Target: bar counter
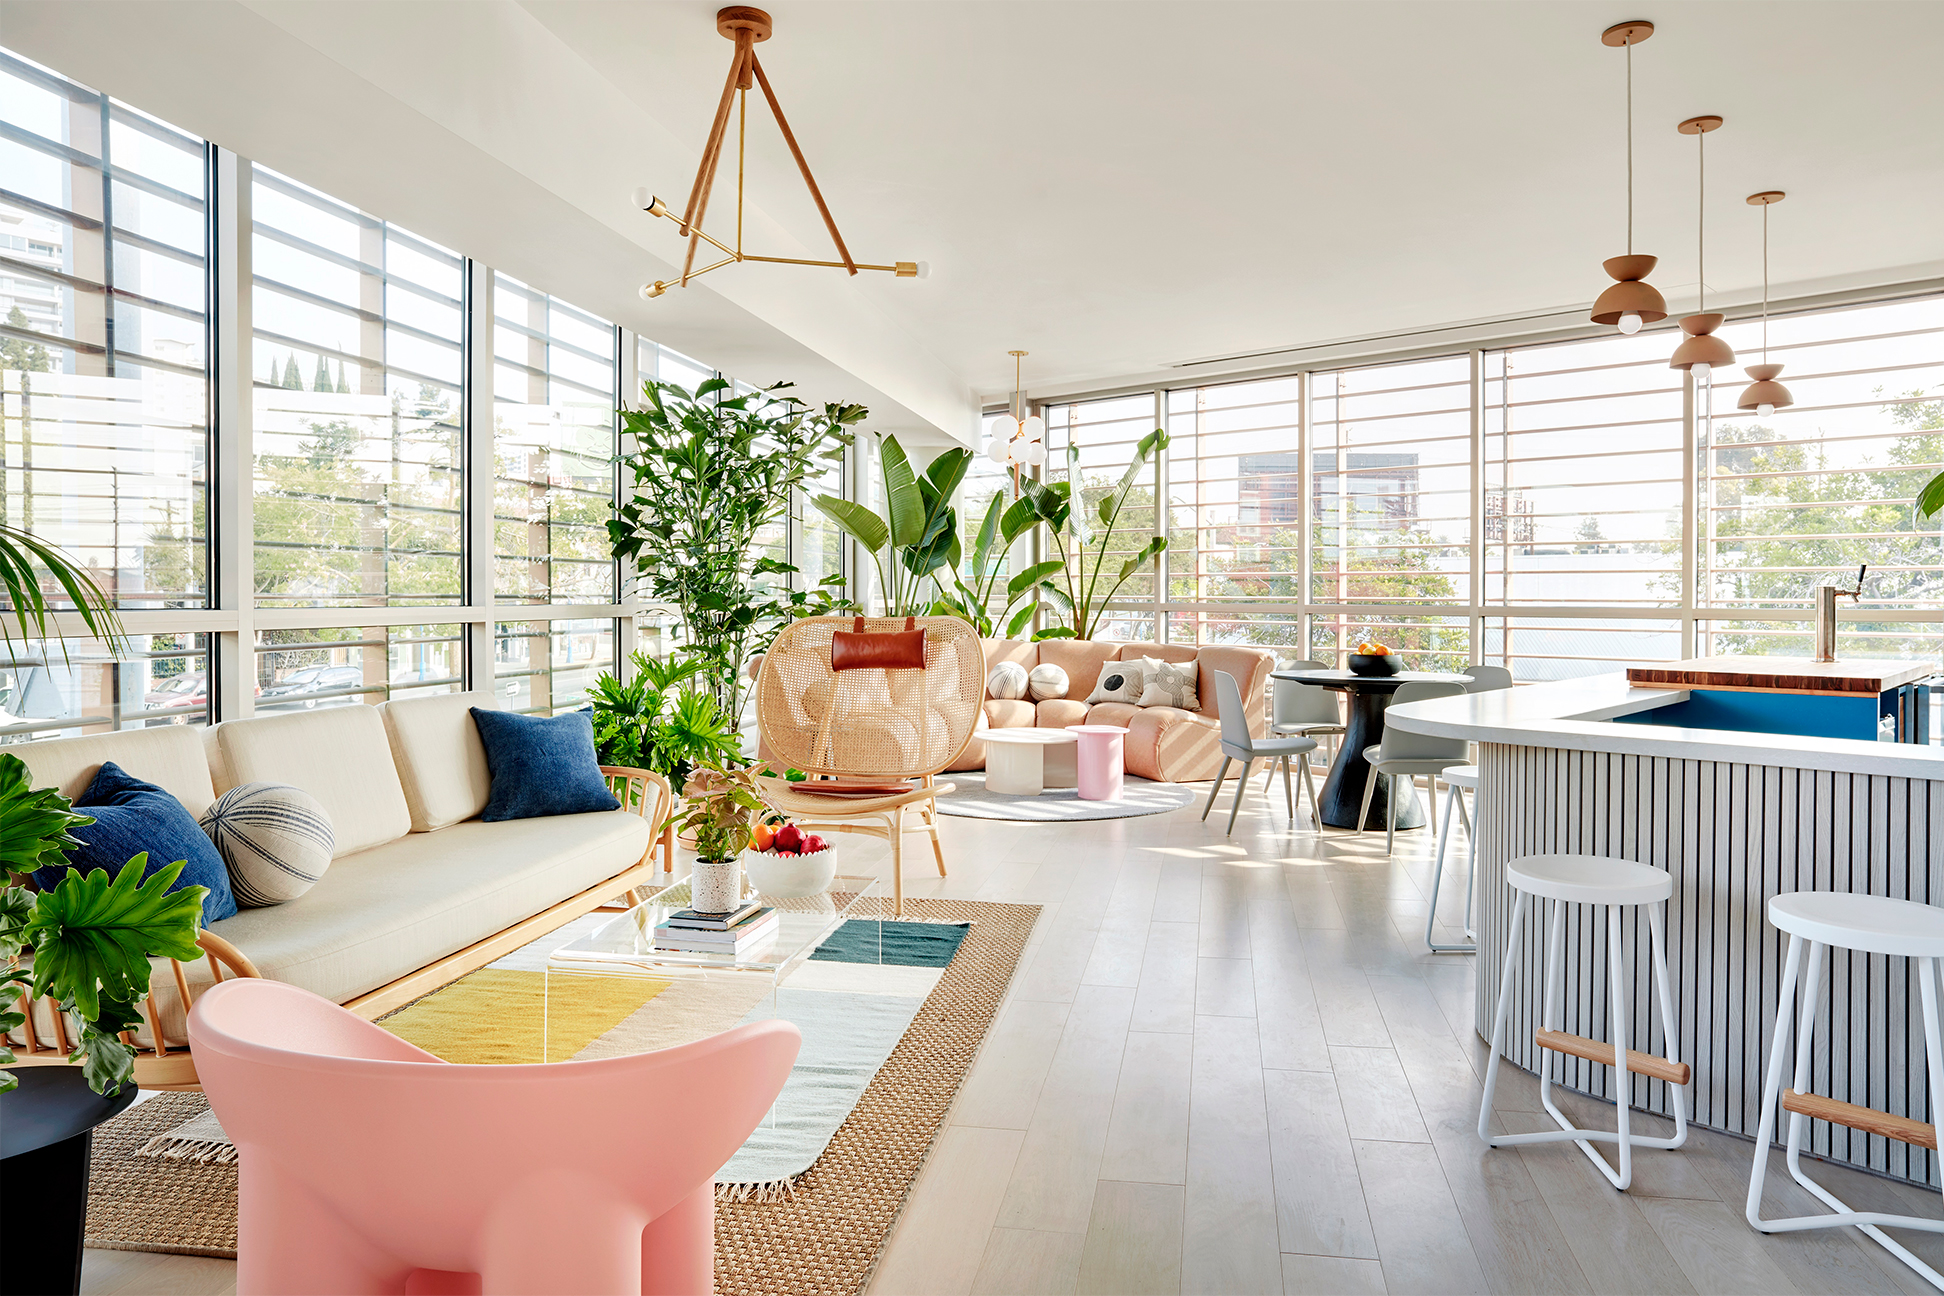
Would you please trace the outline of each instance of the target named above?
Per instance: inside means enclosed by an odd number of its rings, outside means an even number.
[[[1687,688],[1635,686],[1616,674],[1393,706],[1387,722],[1405,730],[1478,743],[1480,764],[1475,1029],[1489,1039],[1512,912],[1503,866],[1521,855],[1558,852],[1609,855],[1668,869],[1676,880],[1667,915],[1668,954],[1679,1030],[1670,1050],[1656,1020],[1649,1035],[1646,924],[1628,922],[1631,1038],[1635,1047],[1693,1063],[1690,1116],[1697,1125],[1753,1137],[1786,942],[1764,918],[1769,897],[1796,890],[1850,891],[1936,903],[1944,901],[1944,747],[1656,724],[1653,712],[1690,703]],[[1814,1092],[1924,1121],[1930,1120],[1916,976],[1907,961],[1832,949],[1815,1048]],[[1578,906],[1569,914],[1565,1030],[1597,1039],[1608,1039],[1603,917]],[[1940,1182],[1938,1153],[1817,1121],[1811,1147],[1817,1155],[1935,1188]],[[1528,1069],[1536,1068],[1542,941],[1529,946],[1507,1029],[1506,1055]],[[1565,1056],[1564,1084],[1610,1099],[1612,1070]],[[1648,1110],[1670,1113],[1666,1084],[1634,1077],[1633,1102]]]

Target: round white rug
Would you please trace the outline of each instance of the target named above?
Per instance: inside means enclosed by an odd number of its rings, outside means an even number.
[[[1076,789],[1049,789],[1034,797],[990,792],[986,787],[984,771],[954,771],[938,777],[955,785],[956,791],[938,797],[938,812],[951,816],[998,820],[1049,822],[1129,818],[1163,813],[1194,804],[1196,792],[1186,785],[1155,782],[1132,776],[1124,778],[1123,795],[1119,801],[1080,801]]]

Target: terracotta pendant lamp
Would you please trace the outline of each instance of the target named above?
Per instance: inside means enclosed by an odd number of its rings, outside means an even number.
[[[1784,365],[1768,363],[1768,208],[1786,196],[1782,191],[1766,191],[1750,195],[1746,200],[1748,204],[1761,206],[1763,215],[1763,306],[1762,363],[1744,366],[1744,371],[1751,381],[1737,402],[1738,409],[1756,411],[1758,417],[1766,418],[1772,416],[1775,409],[1793,404],[1793,397],[1786,387],[1776,381]]]
[[[1734,364],[1734,351],[1725,341],[1713,335],[1725,318],[1722,314],[1705,312],[1705,135],[1723,125],[1723,119],[1713,114],[1686,119],[1677,126],[1680,133],[1696,136],[1699,162],[1697,233],[1697,313],[1679,320],[1680,328],[1687,335],[1670,358],[1670,367],[1690,371],[1697,380],[1710,378],[1713,366]]]
[[[1601,34],[1604,46],[1626,48],[1627,178],[1627,255],[1604,260],[1603,267],[1616,282],[1600,294],[1589,317],[1596,323],[1617,326],[1622,333],[1633,334],[1645,323],[1661,320],[1668,314],[1661,294],[1644,280],[1657,264],[1657,257],[1633,253],[1633,194],[1631,48],[1653,34],[1653,24],[1642,19],[1613,25]]]
[[[1018,493],[1021,474],[1045,462],[1045,423],[1038,415],[1027,415],[1025,399],[1020,385],[1021,361],[1029,353],[1023,350],[1009,351],[1015,360],[1015,383],[1008,411],[995,420],[987,455],[996,464],[1010,471],[1013,477],[1014,493]]]

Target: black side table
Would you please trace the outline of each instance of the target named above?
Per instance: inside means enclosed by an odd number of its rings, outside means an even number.
[[[0,1177],[7,1185],[6,1231],[18,1244],[6,1247],[7,1263],[0,1271],[0,1289],[11,1296],[42,1296],[79,1291],[87,1210],[92,1130],[134,1103],[138,1087],[130,1080],[112,1098],[94,1094],[77,1065],[10,1067],[20,1087],[0,1097]]]

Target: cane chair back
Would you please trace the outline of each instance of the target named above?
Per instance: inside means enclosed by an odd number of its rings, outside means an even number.
[[[798,620],[778,633],[757,680],[758,727],[774,765],[842,778],[909,778],[937,774],[953,762],[971,739],[981,710],[984,690],[984,659],[981,641],[972,625],[957,617],[918,617],[914,625],[925,632],[925,670],[868,668],[839,671],[831,669],[831,636],[854,628],[855,617],[817,617]],[[868,632],[904,631],[905,618],[865,619]]]

